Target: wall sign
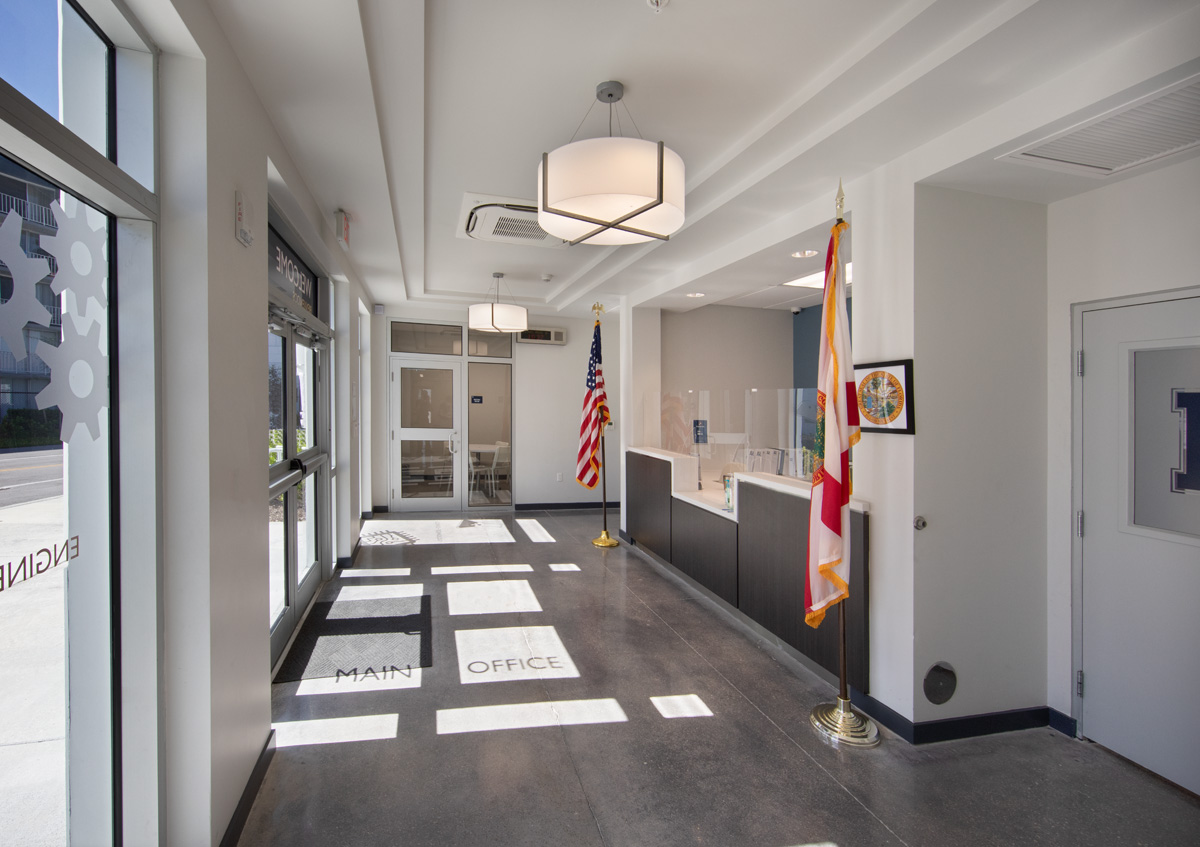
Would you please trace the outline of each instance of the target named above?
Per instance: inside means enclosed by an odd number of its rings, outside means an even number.
[[[483,396],[479,395],[471,395],[471,404],[483,404]]]
[[[317,310],[317,277],[288,245],[283,240],[273,228],[268,227],[268,279],[270,284],[311,315],[319,317]]]
[[[708,444],[707,431],[708,419],[697,419],[693,421],[693,444]]]

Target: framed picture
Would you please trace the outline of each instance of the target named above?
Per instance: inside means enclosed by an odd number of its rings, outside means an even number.
[[[912,385],[913,359],[908,359],[854,365],[856,389],[862,432],[914,433],[914,409]]]

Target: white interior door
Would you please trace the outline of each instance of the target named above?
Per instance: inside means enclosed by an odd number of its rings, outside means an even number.
[[[1079,701],[1080,733],[1195,793],[1200,791],[1200,722],[1195,720],[1196,703],[1200,701],[1200,615],[1195,611],[1200,592],[1200,296],[1176,300],[1086,311],[1081,318],[1085,373],[1082,383],[1082,488],[1081,649],[1083,693]]]
[[[464,477],[463,453],[461,439],[461,363],[438,360],[392,357],[389,378],[390,428],[389,439],[389,510],[394,511],[460,510],[464,508],[461,482]]]

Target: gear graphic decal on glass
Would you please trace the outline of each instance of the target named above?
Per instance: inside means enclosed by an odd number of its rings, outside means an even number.
[[[84,424],[93,441],[100,439],[100,417],[102,410],[108,407],[108,362],[100,346],[101,323],[92,322],[86,334],[79,333],[74,320],[64,320],[62,324],[62,341],[58,347],[39,341],[35,353],[51,367],[51,383],[37,395],[36,402],[39,409],[57,406],[62,414],[61,439],[69,443],[79,424]]]
[[[76,297],[77,311],[81,317],[87,313],[89,299],[94,299],[101,308],[108,306],[105,288],[108,273],[106,256],[107,234],[102,221],[94,229],[87,220],[88,211],[84,204],[75,201],[73,214],[68,214],[57,200],[50,206],[59,228],[56,235],[40,237],[41,248],[57,259],[58,269],[50,287],[57,295],[69,291]]]
[[[12,278],[13,289],[10,298],[0,306],[0,336],[19,363],[28,357],[28,351],[23,331],[27,323],[34,323],[49,328],[51,324],[51,313],[36,297],[36,285],[50,273],[49,263],[45,257],[28,257],[20,243],[23,219],[15,210],[10,210],[0,226],[0,263],[6,265]]]

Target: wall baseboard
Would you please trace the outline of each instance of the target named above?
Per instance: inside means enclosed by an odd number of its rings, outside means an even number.
[[[908,720],[874,698],[851,689],[851,702],[867,715],[913,745],[960,739],[1047,726],[1074,737],[1075,720],[1045,706],[916,723]]]
[[[235,847],[240,839],[254,802],[261,788],[276,748],[276,732],[272,729],[254,767],[229,824],[220,843],[220,847]]]
[[[574,510],[593,509],[598,510],[602,508],[601,503],[581,502],[572,502],[570,503],[543,503],[517,504],[513,506],[515,511],[528,511],[537,510],[541,511],[556,510]],[[619,509],[620,501],[613,501],[606,504],[610,510]]]
[[[1059,732],[1071,738],[1076,738],[1078,730],[1076,719],[1050,707],[1049,712],[1049,726]]]
[[[369,520],[373,518],[374,512],[372,511],[365,511],[361,513],[361,520]]]
[[[388,507],[385,505],[372,505],[372,516],[386,514],[388,511]]]
[[[913,723],[881,702],[868,695],[850,686],[851,703],[857,708],[877,722],[910,743],[914,743]]]

